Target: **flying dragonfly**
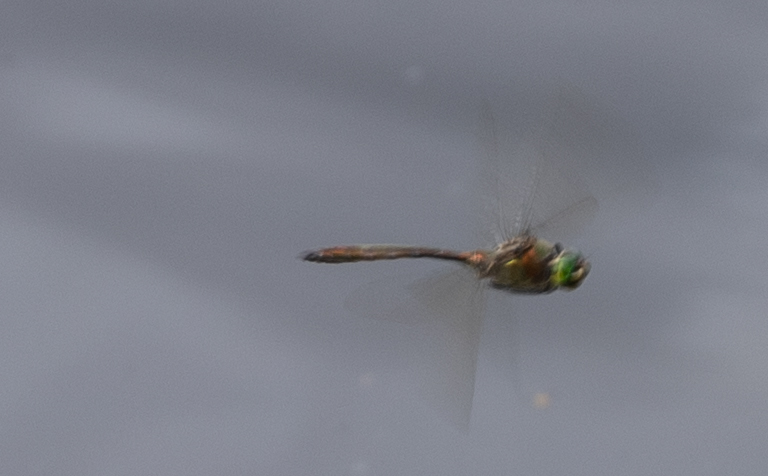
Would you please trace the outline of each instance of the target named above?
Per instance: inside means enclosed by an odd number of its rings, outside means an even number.
[[[534,148],[518,147],[517,152],[535,156],[532,177],[522,200],[516,200],[518,212],[510,219],[505,209],[510,195],[508,163],[499,162],[499,148],[493,116],[487,107],[483,114],[484,147],[493,171],[485,179],[495,194],[492,220],[496,223],[496,245],[488,248],[460,251],[433,247],[381,244],[345,245],[306,251],[299,258],[309,262],[334,264],[412,258],[427,258],[458,263],[465,269],[417,284],[414,294],[423,304],[421,313],[426,315],[437,338],[431,357],[420,373],[427,393],[431,396],[434,404],[451,421],[461,427],[467,427],[471,413],[476,363],[483,318],[483,301],[476,290],[485,286],[515,294],[538,295],[561,290],[570,291],[579,287],[591,271],[590,263],[582,253],[539,236],[574,215],[593,214],[598,204],[589,193],[569,182],[568,177],[558,173],[558,147],[550,130],[528,139]],[[548,216],[541,220],[541,202],[547,196],[556,196],[557,200],[547,200]]]
[[[488,250],[481,249],[463,252],[437,248],[396,245],[350,245],[338,246],[305,252],[301,257],[303,260],[320,263],[347,263],[363,261],[391,260],[405,258],[429,258],[460,262],[475,271],[478,279],[487,280],[491,287],[513,293],[526,294],[542,294],[549,293],[557,289],[572,290],[580,286],[590,271],[590,264],[580,252],[564,248],[560,243],[553,243],[535,236],[529,232],[525,232],[499,244],[494,249]]]

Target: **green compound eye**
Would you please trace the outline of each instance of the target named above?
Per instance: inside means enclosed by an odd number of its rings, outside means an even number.
[[[552,265],[551,280],[553,285],[571,290],[577,288],[583,281],[586,277],[589,271],[589,265],[583,258],[580,253],[568,251],[563,251],[554,261]]]

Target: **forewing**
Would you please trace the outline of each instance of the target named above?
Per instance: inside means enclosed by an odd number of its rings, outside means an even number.
[[[573,169],[574,161],[570,160],[567,149],[556,143],[549,143],[539,147],[536,152],[536,163],[533,174],[533,184],[530,197],[525,205],[525,213],[521,230],[554,241],[574,236],[592,221],[598,209],[598,202],[591,194],[580,177],[578,171]]]
[[[425,325],[424,346],[419,354],[421,358],[416,370],[422,391],[431,404],[454,425],[464,429],[468,428],[472,407],[478,350],[482,329],[484,306],[482,293],[474,273],[468,270],[460,270],[419,282],[414,287],[414,294],[424,311]]]
[[[588,190],[580,176],[580,165],[589,160],[589,154],[600,142],[591,126],[589,104],[573,91],[562,91],[537,113],[529,111],[521,116],[533,119],[512,121],[496,120],[489,106],[484,106],[481,116],[481,140],[485,158],[482,176],[489,206],[485,210],[498,241],[509,239],[521,233],[529,233],[553,240],[557,240],[575,234],[593,218],[597,210],[597,201]]]
[[[379,282],[350,296],[346,302],[346,308],[358,315],[394,321],[413,326],[417,335],[418,348],[415,353],[413,372],[420,392],[444,419],[462,429],[468,428],[472,407],[477,357],[481,333],[484,307],[482,289],[474,273],[467,269],[458,269],[419,280],[408,286],[407,298],[386,296],[388,286]]]

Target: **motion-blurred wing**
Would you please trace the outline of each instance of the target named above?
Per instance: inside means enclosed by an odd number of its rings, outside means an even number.
[[[482,328],[484,300],[481,284],[473,271],[459,268],[420,280],[403,288],[401,279],[400,285],[376,282],[347,297],[346,307],[356,315],[399,322],[413,327],[418,347],[413,350],[413,372],[420,392],[442,417],[461,429],[467,430],[471,415],[478,350]]]
[[[521,233],[529,233],[553,240],[565,238],[576,233],[592,220],[597,210],[597,202],[579,177],[579,164],[588,159],[589,152],[599,140],[590,136],[588,103],[578,101],[579,96],[571,90],[557,95],[552,106],[542,113],[526,114],[536,118],[528,121],[498,121],[488,106],[484,107],[481,116],[481,141],[485,154],[485,164],[482,170],[483,192],[488,203],[485,214],[494,231],[497,242],[509,239]]]

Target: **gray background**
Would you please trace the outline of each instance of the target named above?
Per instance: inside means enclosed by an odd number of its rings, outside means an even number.
[[[136,1],[132,2],[5,0],[0,11],[0,473],[69,475],[140,474],[189,475],[592,474],[760,475],[768,465],[768,325],[765,294],[768,70],[768,9],[764,2],[709,2],[259,1]],[[575,164],[600,203],[599,215],[573,243],[591,256],[593,272],[579,291],[525,299],[496,293],[488,304],[470,433],[462,433],[443,421],[407,382],[413,340],[407,326],[357,317],[344,308],[344,299],[362,284],[399,272],[423,274],[442,266],[420,261],[331,267],[303,263],[295,258],[305,248],[356,242],[399,242],[460,248],[478,246],[472,208],[478,159],[477,114],[484,101],[508,119],[544,108],[548,90],[576,90],[598,105],[582,132],[600,137],[605,153]],[[550,396],[548,408],[537,408],[531,399],[539,392]]]

